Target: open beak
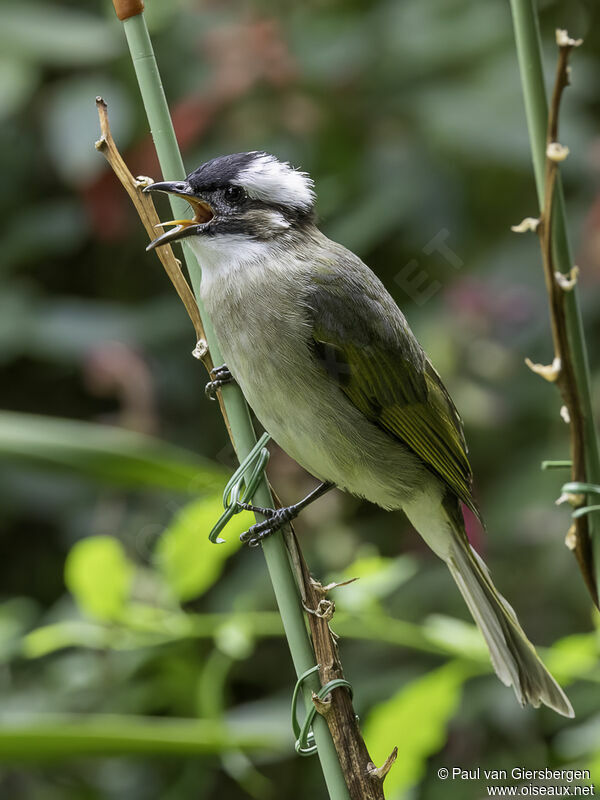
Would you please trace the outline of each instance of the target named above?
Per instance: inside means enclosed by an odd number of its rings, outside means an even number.
[[[185,219],[171,220],[160,224],[160,228],[171,225],[175,227],[163,233],[151,242],[145,250],[149,251],[163,245],[168,244],[194,234],[204,225],[210,222],[215,215],[213,208],[205,201],[195,196],[193,190],[186,181],[178,181],[174,182],[158,182],[151,184],[143,189],[144,193],[155,191],[174,195],[186,200],[191,205],[194,212],[194,219]]]

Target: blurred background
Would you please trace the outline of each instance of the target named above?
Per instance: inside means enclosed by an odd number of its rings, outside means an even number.
[[[296,757],[288,714],[294,675],[260,551],[239,548],[235,541],[252,519],[239,514],[226,531],[227,545],[210,546],[205,538],[220,513],[220,492],[235,465],[216,404],[204,399],[205,372],[192,355],[194,332],[155,255],[143,252],[148,239],[125,194],[94,147],[99,131],[94,99],[101,94],[108,104],[114,136],[134,175],[160,177],[122,30],[109,2],[4,2],[0,6],[0,150],[1,168],[0,421],[0,695],[0,797],[47,800],[326,797],[318,761]],[[354,585],[334,591],[341,655],[372,756],[379,765],[397,743],[400,756],[386,783],[388,798],[485,797],[483,781],[440,781],[437,768],[583,767],[600,777],[600,697],[596,623],[574,560],[563,544],[570,513],[553,505],[567,473],[540,470],[541,460],[569,458],[558,394],[524,367],[525,356],[544,363],[552,357],[547,308],[537,240],[510,233],[510,225],[538,212],[509,9],[501,0],[411,0],[271,2],[148,1],[147,17],[187,169],[219,154],[262,148],[309,171],[315,177],[322,229],[361,255],[391,290],[443,378],[464,418],[479,501],[487,523],[486,535],[469,519],[469,534],[573,702],[578,717],[570,722],[546,710],[523,710],[490,672],[485,651],[446,569],[424,546],[404,519],[336,492],[305,512],[297,524],[309,565],[322,582],[360,576]],[[592,0],[546,0],[540,8],[549,84],[554,72],[554,27],[566,27],[586,42],[573,56],[572,86],[565,95],[560,140],[572,149],[563,171],[575,262],[581,267],[580,294],[598,398],[600,245],[600,10]],[[269,474],[283,501],[294,502],[315,482],[273,446]]]

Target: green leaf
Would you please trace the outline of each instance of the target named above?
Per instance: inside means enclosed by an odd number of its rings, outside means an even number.
[[[255,521],[247,511],[233,516],[225,530],[226,542],[219,544],[213,544],[208,541],[208,533],[223,511],[222,500],[222,492],[216,493],[191,503],[182,509],[164,533],[158,543],[156,552],[158,568],[179,600],[186,601],[203,593],[218,579],[228,558],[240,548],[239,536]]]
[[[598,663],[599,644],[597,634],[593,633],[575,634],[567,636],[555,642],[545,653],[544,661],[551,673],[556,675],[562,682],[573,680],[585,674],[596,667]]]
[[[127,557],[121,544],[117,539],[109,536],[94,536],[79,541],[70,549],[65,566],[65,583],[83,612],[99,620],[108,621],[118,619],[122,614],[129,596],[134,571],[134,567]]]
[[[36,628],[21,639],[21,651],[26,658],[36,659],[65,648],[79,648],[105,650],[138,650],[200,635],[211,639],[226,623],[220,615],[195,617],[180,610],[168,611],[142,603],[128,602],[117,622],[94,622],[89,619],[66,619]],[[198,617],[202,624],[196,624]]]
[[[24,636],[21,641],[21,651],[26,658],[36,659],[65,648],[80,648],[106,650],[138,650],[184,639],[213,639],[221,651],[233,658],[242,658],[251,652],[255,638],[280,637],[285,635],[279,612],[250,612],[199,614],[186,613],[181,610],[166,611],[131,601],[127,606],[121,620],[107,624],[77,619],[68,619],[36,628]]]
[[[233,615],[215,632],[215,643],[220,652],[233,660],[242,660],[248,658],[253,651],[255,638],[252,631],[251,626],[246,625],[243,618],[237,615]]]
[[[589,769],[591,774],[591,781],[595,787],[600,783],[600,754],[596,753],[592,760],[587,763]]]
[[[345,609],[359,610],[368,607],[377,608],[379,599],[388,596],[416,574],[417,570],[416,560],[408,556],[402,556],[391,559],[377,555],[360,556],[343,570],[344,579],[358,578],[357,581],[344,587],[343,596],[343,605]]]
[[[409,683],[390,699],[374,708],[366,720],[364,731],[365,740],[375,764],[382,765],[395,746],[399,746],[398,757],[386,779],[386,797],[390,800],[400,797],[406,790],[418,783],[425,773],[427,759],[444,745],[447,725],[457,708],[460,700],[462,685],[469,672],[457,662],[452,662]]]
[[[436,643],[446,651],[458,657],[473,659],[473,661],[489,664],[488,651],[483,637],[477,626],[469,622],[440,614],[427,616],[423,629],[428,641]]]
[[[0,457],[11,458],[37,466],[66,469],[85,477],[131,487],[147,486],[186,492],[214,489],[226,480],[227,474],[222,468],[192,453],[141,434],[115,427],[34,415],[0,411]]]
[[[61,649],[73,647],[96,649],[105,649],[112,647],[116,649],[114,631],[106,626],[92,623],[87,620],[73,620],[69,619],[34,629],[24,636],[22,640],[22,652],[25,657],[33,659],[42,657]]]

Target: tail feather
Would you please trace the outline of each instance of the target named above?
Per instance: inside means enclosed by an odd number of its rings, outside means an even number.
[[[449,557],[445,561],[486,641],[496,673],[505,685],[512,686],[521,705],[530,704],[537,708],[542,703],[564,716],[573,717],[574,713],[570,701],[543,664],[519,623],[514,610],[493,584],[486,565],[463,537],[454,537]]]
[[[513,609],[495,587],[485,564],[468,542],[458,501],[447,494],[441,498],[431,491],[425,498],[420,497],[404,506],[405,513],[433,551],[446,562],[457,585],[486,641],[494,668],[500,679],[505,685],[513,687],[518,700],[523,705],[528,703],[536,707],[543,703],[564,716],[573,717],[574,712],[568,699],[541,661],[520,625]]]

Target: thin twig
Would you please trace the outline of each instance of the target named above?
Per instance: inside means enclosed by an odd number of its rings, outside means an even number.
[[[129,195],[150,238],[155,239],[156,230],[160,225],[160,219],[155,209],[151,195],[142,193],[142,188],[152,182],[150,179],[135,179],[127,167],[114,141],[109,124],[107,104],[101,97],[97,97],[96,102],[100,123],[101,137],[95,144],[97,150],[105,156],[115,174]],[[185,307],[194,327],[197,340],[205,338],[205,332],[194,296],[181,270],[181,264],[175,257],[170,245],[155,249],[157,254]],[[213,367],[209,352],[201,359],[209,372]]]
[[[110,127],[107,104],[101,97],[96,97],[96,103],[100,123],[101,137],[95,144],[96,149],[104,155],[116,176],[129,195],[148,234],[150,239],[154,238],[160,222],[151,194],[142,193],[142,189],[152,181],[146,178],[135,178],[128,168],[115,143]],[[194,295],[182,272],[180,261],[176,258],[170,245],[166,245],[155,250],[169,278],[183,303],[194,328],[197,342],[193,354],[202,361],[209,375],[214,366],[206,341],[206,335]],[[229,421],[221,395],[219,390],[217,397],[230,438],[233,442]]]
[[[531,369],[556,384],[561,394],[566,411],[561,414],[569,422],[572,465],[572,481],[587,481],[586,458],[586,438],[585,419],[578,387],[577,375],[570,343],[566,309],[567,293],[573,290],[577,279],[577,270],[574,266],[567,276],[556,269],[553,238],[555,198],[559,165],[568,155],[568,149],[559,143],[558,138],[560,104],[564,90],[569,84],[569,58],[573,48],[581,45],[581,40],[572,40],[566,32],[558,30],[557,35],[559,50],[555,81],[549,111],[547,130],[543,204],[538,225],[534,228],[539,236],[546,287],[549,299],[552,337],[555,354],[552,367],[543,367],[526,360]],[[592,550],[589,532],[588,517],[584,515],[576,519],[569,532],[568,545],[574,552],[586,584],[594,599],[598,605],[598,590],[595,582]]]

